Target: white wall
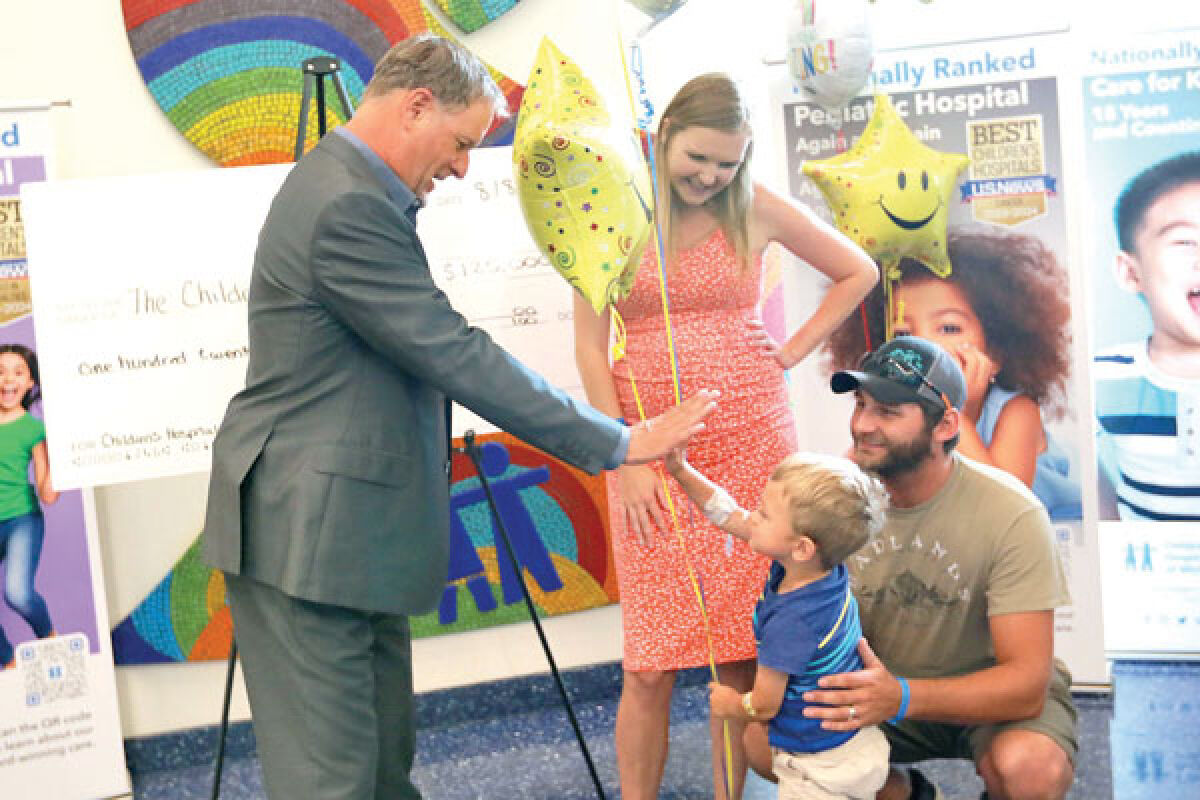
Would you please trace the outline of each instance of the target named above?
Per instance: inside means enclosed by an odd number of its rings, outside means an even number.
[[[39,98],[70,103],[53,111],[57,143],[57,178],[71,178],[215,168],[169,124],[150,96],[132,59],[118,0],[8,0],[0,10],[0,75],[0,100]],[[96,495],[111,620],[122,619],[175,562],[202,527],[204,475],[98,489]],[[1128,19],[1127,5],[1112,1],[1059,3],[1017,0],[1001,7],[970,0],[876,0],[880,47],[928,43],[935,32],[952,31],[957,39],[1060,28],[1074,19],[1076,26],[1156,28],[1200,23],[1200,10],[1186,11],[1170,0],[1139,3],[1137,20]],[[625,93],[616,34],[618,24],[632,38],[649,20],[626,3],[589,0],[524,0],[509,14],[465,40],[482,56],[523,83],[542,34],[551,35],[608,97],[623,101]],[[748,4],[762,16],[742,13],[747,5],[720,0],[694,0],[647,36],[646,67],[656,106],[688,75],[714,69],[730,69],[765,91],[756,105],[765,109],[766,70],[761,57],[781,54],[779,23],[762,21],[790,3],[779,0]],[[125,736],[138,736],[216,722],[219,713],[224,664],[184,664],[119,668],[118,679]],[[523,625],[417,641],[415,668],[418,691],[546,670],[532,627]],[[561,667],[616,660],[620,654],[619,617],[615,606],[546,621],[547,632]],[[832,451],[845,446],[839,429],[845,416],[836,407],[803,445]],[[810,396],[826,394],[820,380],[802,371],[792,383],[797,406],[802,412]],[[235,719],[249,716],[240,690],[234,708]],[[997,14],[996,20],[979,20],[981,7]]]

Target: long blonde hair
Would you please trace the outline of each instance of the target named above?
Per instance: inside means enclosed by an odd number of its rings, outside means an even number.
[[[659,219],[667,263],[672,264],[678,247],[672,232],[675,200],[667,167],[666,155],[671,141],[676,134],[691,127],[702,127],[728,133],[749,132],[749,110],[736,83],[725,73],[706,73],[693,78],[680,88],[663,112],[654,144],[658,175],[657,188],[659,208],[668,210]],[[748,215],[754,191],[748,169],[754,143],[751,138],[742,162],[738,168],[731,183],[706,202],[732,246],[738,264],[744,269],[749,266],[749,232]]]

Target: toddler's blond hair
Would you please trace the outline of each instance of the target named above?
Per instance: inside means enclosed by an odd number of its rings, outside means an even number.
[[[883,529],[889,500],[886,490],[879,480],[865,472],[849,459],[816,453],[795,453],[784,459],[772,472],[770,481],[782,483],[793,535],[809,537],[815,543],[824,569],[831,569],[862,547]]]

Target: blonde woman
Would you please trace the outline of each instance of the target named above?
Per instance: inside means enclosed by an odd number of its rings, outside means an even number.
[[[746,506],[756,503],[763,490],[766,469],[796,449],[796,436],[783,373],[809,355],[853,310],[877,281],[877,267],[856,245],[802,207],[749,179],[752,137],[747,106],[735,83],[725,74],[697,76],[681,88],[664,111],[654,144],[658,173],[659,221],[665,245],[672,331],[683,397],[700,385],[721,390],[722,403],[688,447],[689,460]],[[685,564],[690,559],[703,589],[721,683],[749,691],[755,675],[755,645],[750,618],[770,561],[691,515],[682,493],[674,501],[688,554],[685,560],[670,522],[658,468],[624,466],[608,481],[613,541],[624,625],[624,680],[616,725],[617,762],[623,798],[656,798],[666,758],[670,698],[677,670],[709,664],[708,636]],[[590,404],[632,424],[639,418],[633,382],[649,417],[676,402],[653,243],[644,253],[631,296],[616,305],[629,333],[624,360],[609,365],[611,312],[598,315],[577,295],[574,309],[576,361]],[[832,284],[813,315],[783,342],[774,341],[762,323],[763,250],[775,241],[828,277]],[[712,722],[715,797],[726,798],[721,723]],[[746,775],[740,725],[733,724],[734,788],[738,797]]]

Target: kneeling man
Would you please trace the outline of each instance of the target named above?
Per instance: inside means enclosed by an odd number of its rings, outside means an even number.
[[[882,478],[893,502],[884,531],[874,542],[847,560],[862,619],[864,670],[828,677],[804,699],[821,705],[805,711],[835,731],[880,724],[891,743],[891,763],[904,765],[930,758],[971,758],[991,798],[1063,798],[1072,782],[1076,749],[1076,712],[1070,696],[1070,676],[1053,655],[1054,609],[1070,602],[1048,515],[1031,491],[1009,474],[955,454],[966,385],[957,361],[934,342],[901,335],[866,356],[858,369],[835,372],[830,383],[835,393],[855,392],[856,404],[851,423],[853,461]],[[940,794],[918,770],[893,768],[878,798],[932,800]]]

